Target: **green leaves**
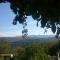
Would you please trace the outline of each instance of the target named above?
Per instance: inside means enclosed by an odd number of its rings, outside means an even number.
[[[52,60],[52,58],[48,57],[47,52],[47,48],[43,46],[39,45],[31,45],[29,46],[24,49],[21,48],[17,50],[17,56],[20,58],[17,60]]]

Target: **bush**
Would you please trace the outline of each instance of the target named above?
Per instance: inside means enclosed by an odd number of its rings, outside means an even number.
[[[47,51],[46,48],[45,48],[42,46],[34,45],[29,46],[24,48],[26,49],[22,48],[17,49],[17,54],[18,60],[52,60],[52,58],[48,56],[47,52],[45,51]]]

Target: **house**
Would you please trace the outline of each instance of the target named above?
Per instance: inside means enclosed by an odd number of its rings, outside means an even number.
[[[14,60],[14,54],[0,54],[0,60]]]

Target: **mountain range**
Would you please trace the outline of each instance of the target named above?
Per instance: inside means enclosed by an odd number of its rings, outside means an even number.
[[[27,38],[22,38],[22,36],[10,37],[0,37],[0,41],[5,41],[9,42],[12,46],[19,46],[19,45],[23,46],[33,44],[37,44],[50,42],[57,42],[60,38],[59,36],[59,39],[56,39],[55,36],[51,35],[31,35],[29,36],[25,37]]]

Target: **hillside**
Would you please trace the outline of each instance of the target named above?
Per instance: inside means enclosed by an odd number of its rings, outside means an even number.
[[[37,44],[50,42],[55,43],[53,42],[58,42],[58,38],[57,40],[54,36],[50,36],[46,35],[47,36],[43,35],[32,35],[25,38],[22,38],[22,36],[10,37],[0,37],[0,41],[6,41],[10,43],[13,47],[20,46],[24,46],[32,44]]]

